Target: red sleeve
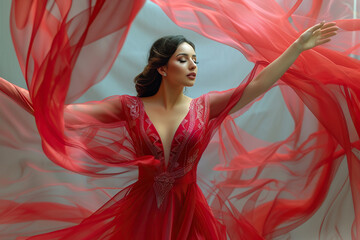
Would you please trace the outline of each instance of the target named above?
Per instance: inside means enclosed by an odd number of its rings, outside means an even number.
[[[73,4],[69,1],[56,3],[50,8],[47,1],[35,2],[24,4],[14,1],[12,5],[10,20],[11,30],[13,40],[18,59],[28,85],[38,131],[41,137],[43,149],[48,158],[57,164],[71,171],[91,175],[110,175],[103,172],[113,166],[112,172],[123,171],[115,168],[137,164],[120,154],[115,154],[123,149],[130,151],[122,143],[128,140],[126,132],[125,122],[121,120],[121,106],[116,104],[117,97],[107,99],[101,102],[70,105],[92,86],[100,81],[106,76],[122,47],[133,20],[142,7],[145,1],[97,1],[93,3]]]
[[[208,133],[213,134],[228,115],[232,109],[238,102],[241,98],[244,91],[246,87],[263,68],[266,63],[264,62],[257,62],[253,69],[245,79],[241,81],[238,87],[223,91],[213,91],[206,94],[206,99],[208,102],[209,116]]]
[[[67,105],[64,110],[64,119],[65,123],[69,126],[75,127],[79,127],[85,124],[89,125],[91,124],[95,125],[108,124],[112,124],[126,120],[123,111],[122,100],[123,96],[116,95],[108,97],[100,101],[91,101],[83,103],[73,104]]]
[[[34,110],[32,105],[32,101],[31,101],[28,90],[24,89],[13,84],[0,77],[0,91],[2,92],[9,97],[14,101],[17,103],[28,112],[32,114],[33,114]]]

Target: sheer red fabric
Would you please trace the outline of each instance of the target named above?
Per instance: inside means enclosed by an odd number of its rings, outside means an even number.
[[[256,63],[253,72],[236,88],[221,92],[212,92],[195,99],[182,128],[186,129],[204,124],[203,133],[189,131],[193,142],[179,141],[174,146],[173,170],[182,169],[176,176],[163,174],[159,169],[164,169],[160,142],[156,137],[156,130],[146,118],[146,114],[137,98],[126,96],[113,96],[102,101],[77,104],[70,104],[106,75],[120,50],[132,21],[143,5],[143,1],[47,1],[16,1],[12,4],[11,27],[15,47],[29,92],[0,79],[0,90],[13,99],[28,112],[34,115],[38,132],[42,142],[42,149],[50,160],[66,170],[39,162],[24,164],[30,168],[14,179],[1,179],[1,184],[25,184],[35,173],[46,177],[47,183],[39,183],[39,188],[21,188],[13,190],[7,199],[1,200],[1,222],[7,229],[2,235],[4,239],[45,233],[30,239],[87,239],[144,239],[202,239],[270,239],[291,237],[291,232],[317,214],[328,197],[326,208],[320,213],[319,239],[346,239],[349,235],[353,240],[360,237],[359,201],[360,113],[359,105],[360,85],[360,64],[358,60],[360,20],[354,19],[351,1],[266,1],[242,1],[152,0],[179,26],[193,30],[209,38],[238,49],[251,61]],[[237,122],[254,103],[231,115],[227,114],[240,98],[244,88],[262,68],[277,57],[307,28],[322,20],[335,21],[341,29],[339,35],[329,44],[304,52],[277,84],[293,126],[284,138],[277,140],[267,140],[250,133],[245,124]],[[216,156],[220,161],[214,169],[219,175],[206,184],[203,196],[196,183],[196,167],[201,155],[205,159]],[[343,228],[341,213],[350,193],[354,210],[353,225]],[[112,197],[103,192],[109,175],[113,179],[126,179],[129,185],[112,187],[118,192]],[[71,172],[88,176],[78,185],[51,177],[54,172],[65,176]],[[14,119],[13,112],[21,110],[10,103],[1,95],[4,119]],[[347,165],[346,175],[330,195],[329,190],[333,180],[344,164]],[[46,196],[46,187],[67,188],[67,192],[60,192],[58,196]],[[149,132],[138,133],[133,129],[140,124],[148,124]],[[88,198],[98,198],[104,203],[103,207],[90,205]],[[106,109],[99,115],[88,114],[97,108]],[[154,138],[148,146],[144,140],[148,135]],[[11,140],[3,138],[0,144],[11,145]],[[181,144],[192,146],[191,150],[181,150]],[[28,130],[28,136],[35,136],[37,132]],[[2,130],[8,137],[12,129]],[[175,161],[177,154],[186,154],[179,159]],[[133,214],[140,210],[149,214]],[[12,125],[20,127],[15,120]]]

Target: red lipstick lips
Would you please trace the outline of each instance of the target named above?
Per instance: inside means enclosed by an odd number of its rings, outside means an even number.
[[[193,72],[193,73],[188,74],[187,77],[193,80],[196,78],[196,73]]]

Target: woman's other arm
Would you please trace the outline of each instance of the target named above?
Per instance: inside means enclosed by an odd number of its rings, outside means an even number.
[[[28,112],[33,115],[34,111],[28,90],[24,89],[13,84],[0,77],[0,91],[11,98],[12,99]]]
[[[64,112],[64,118],[66,123],[73,124],[81,124],[85,122],[88,124],[105,123],[112,123],[120,121],[123,119],[123,114],[121,100],[121,96],[112,96],[103,100],[76,104],[67,105]]]
[[[243,95],[239,101],[232,109],[229,114],[233,113],[237,111],[268,90],[288,69],[295,61],[300,54],[304,51],[325,43],[330,41],[331,37],[335,35],[338,28],[335,23],[326,23],[322,22],[310,28],[303,33],[282,55],[275,60],[259,73],[248,85],[244,90]]]
[[[85,122],[83,121],[91,122],[112,123],[110,122],[118,121],[121,117],[121,107],[120,96],[116,96],[114,97],[110,97],[103,100],[102,101],[67,105],[64,111],[64,118],[67,123],[76,124],[80,124]],[[33,115],[34,111],[29,93],[29,91],[25,89],[15,85],[4,79],[0,77],[0,91],[12,99],[23,108],[28,112]]]

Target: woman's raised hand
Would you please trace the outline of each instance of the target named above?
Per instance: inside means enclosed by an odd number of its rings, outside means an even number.
[[[324,21],[320,23],[319,23],[308,29],[296,40],[298,46],[301,51],[304,51],[312,48],[319,45],[326,43],[330,41],[332,37],[336,35],[339,28],[335,25],[337,24],[333,22],[325,23]]]

